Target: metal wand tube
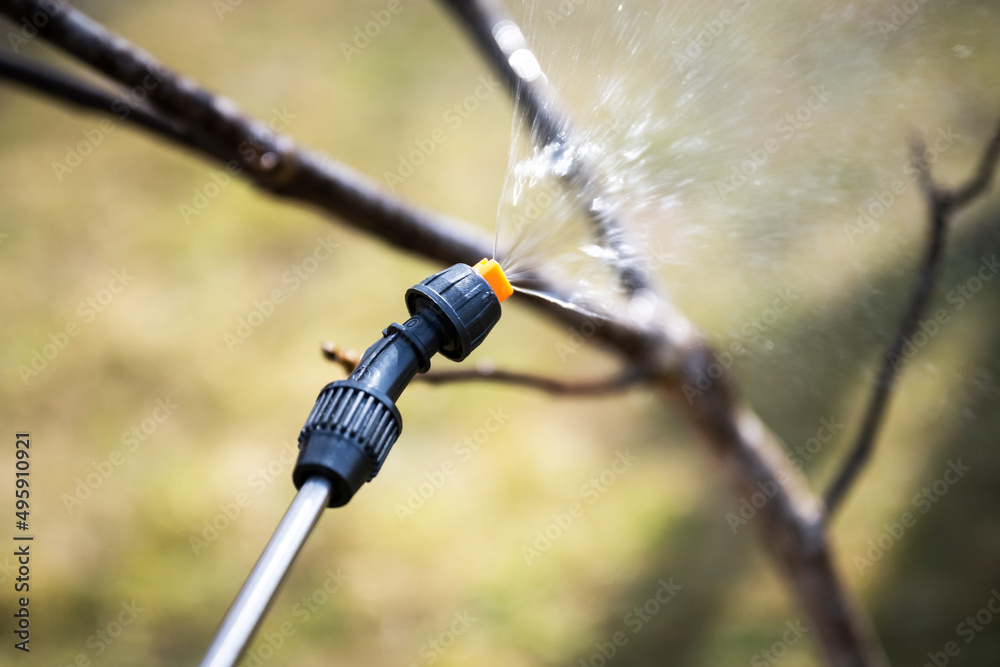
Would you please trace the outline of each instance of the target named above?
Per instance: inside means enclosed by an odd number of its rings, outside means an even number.
[[[201,667],[233,667],[251,641],[288,571],[328,503],[331,490],[330,480],[314,475],[303,484],[221,624],[209,649],[201,663]]]

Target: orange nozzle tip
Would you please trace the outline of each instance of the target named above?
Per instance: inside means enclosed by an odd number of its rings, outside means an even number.
[[[501,303],[513,293],[513,288],[499,264],[495,260],[484,258],[472,268],[483,277],[491,287]]]

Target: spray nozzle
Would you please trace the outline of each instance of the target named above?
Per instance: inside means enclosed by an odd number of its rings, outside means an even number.
[[[513,293],[513,288],[506,275],[503,270],[495,259],[483,259],[471,268],[484,278],[493,290],[498,299],[501,303]]]
[[[348,379],[329,384],[321,392],[299,436],[300,453],[293,474],[293,481],[299,489],[309,477],[319,475],[331,481],[330,507],[346,505],[363,483],[375,477],[402,428],[402,419],[395,405],[396,400],[417,372],[427,372],[434,354],[438,352],[455,361],[462,361],[482,342],[501,317],[500,303],[514,291],[497,261],[484,259],[474,267],[460,263],[433,275],[406,291],[405,300],[410,317],[404,324],[393,324],[384,330],[382,338],[368,349]]]

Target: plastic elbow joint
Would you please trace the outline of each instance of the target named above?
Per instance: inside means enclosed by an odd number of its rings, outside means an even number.
[[[299,456],[293,472],[293,482],[298,489],[309,477],[320,475],[330,480],[333,486],[329,507],[345,505],[363,484],[376,476],[393,444],[401,433],[402,419],[394,403],[417,372],[427,372],[433,354],[440,353],[451,360],[462,361],[482,342],[501,317],[501,303],[513,290],[496,261],[484,259],[474,267],[457,264],[428,278],[406,291],[405,300],[410,316],[402,325],[394,323],[383,331],[383,337],[366,351],[357,367],[346,380],[334,382],[323,388],[299,436]]]

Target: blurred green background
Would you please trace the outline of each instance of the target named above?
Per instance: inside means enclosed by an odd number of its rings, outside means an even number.
[[[4,645],[2,664],[69,665],[81,655],[98,665],[176,665],[196,662],[293,495],[287,452],[320,388],[343,373],[320,358],[322,340],[362,348],[403,312],[402,291],[438,268],[299,208],[262,196],[237,180],[215,189],[217,168],[124,125],[89,141],[99,122],[3,82],[0,86],[0,325],[3,333],[0,417],[7,438],[2,489],[12,486],[14,432],[32,433],[33,632],[30,658]],[[722,348],[739,339],[747,350],[733,365],[748,400],[793,452],[818,436],[824,419],[845,426],[804,465],[814,488],[822,488],[843,452],[908,292],[925,229],[919,197],[904,171],[909,135],[951,129],[958,136],[933,164],[942,181],[956,182],[967,174],[1000,113],[1000,9],[990,2],[805,4],[770,0],[672,6],[628,2],[628,31],[609,29],[618,5],[543,2],[511,6],[574,117],[586,128],[612,115],[639,129],[605,159],[634,199],[640,230],[674,301]],[[614,665],[773,665],[764,654],[801,617],[748,526],[732,531],[725,515],[740,508],[696,437],[645,391],[612,398],[561,399],[485,385],[411,388],[401,401],[405,432],[375,484],[319,523],[253,649],[260,663],[308,665],[597,665],[616,631],[629,637]],[[934,305],[951,318],[908,364],[874,461],[836,522],[833,537],[845,580],[870,613],[895,665],[920,665],[951,640],[962,649],[949,665],[994,665],[1000,655],[1000,618],[968,636],[958,625],[984,608],[1000,581],[998,358],[1000,281],[986,281],[970,298],[948,298],[1000,250],[999,199],[994,195],[960,216]],[[350,59],[342,49],[386,2],[183,2],[79,2],[94,18],[288,134],[382,182],[417,139],[426,138],[489,72],[450,17],[433,3],[410,3]],[[498,88],[397,189],[407,199],[492,230],[507,166],[513,104]],[[495,333],[470,362],[588,378],[615,369],[613,360],[589,346],[561,356],[572,335],[520,308],[515,295]],[[834,92],[746,185],[724,200],[715,187],[822,84]],[[869,232],[849,235],[848,225],[898,178],[906,186]],[[726,8],[742,11],[691,65],[674,60]],[[529,564],[523,550],[575,501],[585,512]],[[801,296],[786,314],[752,338],[737,333],[789,287]],[[18,369],[72,321],[80,332],[26,383]],[[637,624],[635,614],[670,579],[684,587],[661,610]],[[820,664],[807,633],[779,658],[788,667]],[[259,308],[271,313],[239,345],[225,339]],[[80,71],[38,39],[21,53]],[[53,167],[86,140],[96,146],[67,174]],[[4,610],[12,599],[11,557],[0,557]],[[971,468],[953,485],[933,486],[958,459]],[[907,511],[917,520],[898,540],[883,535]],[[891,547],[868,567],[858,563],[880,538]],[[626,451],[637,462],[613,477],[605,472]],[[117,271],[134,277],[120,293],[105,292]],[[4,491],[5,531],[13,533],[12,494]],[[277,289],[283,303],[260,306]],[[886,32],[896,10],[907,19]],[[205,205],[186,220],[181,207]],[[928,487],[934,504],[914,499]]]

